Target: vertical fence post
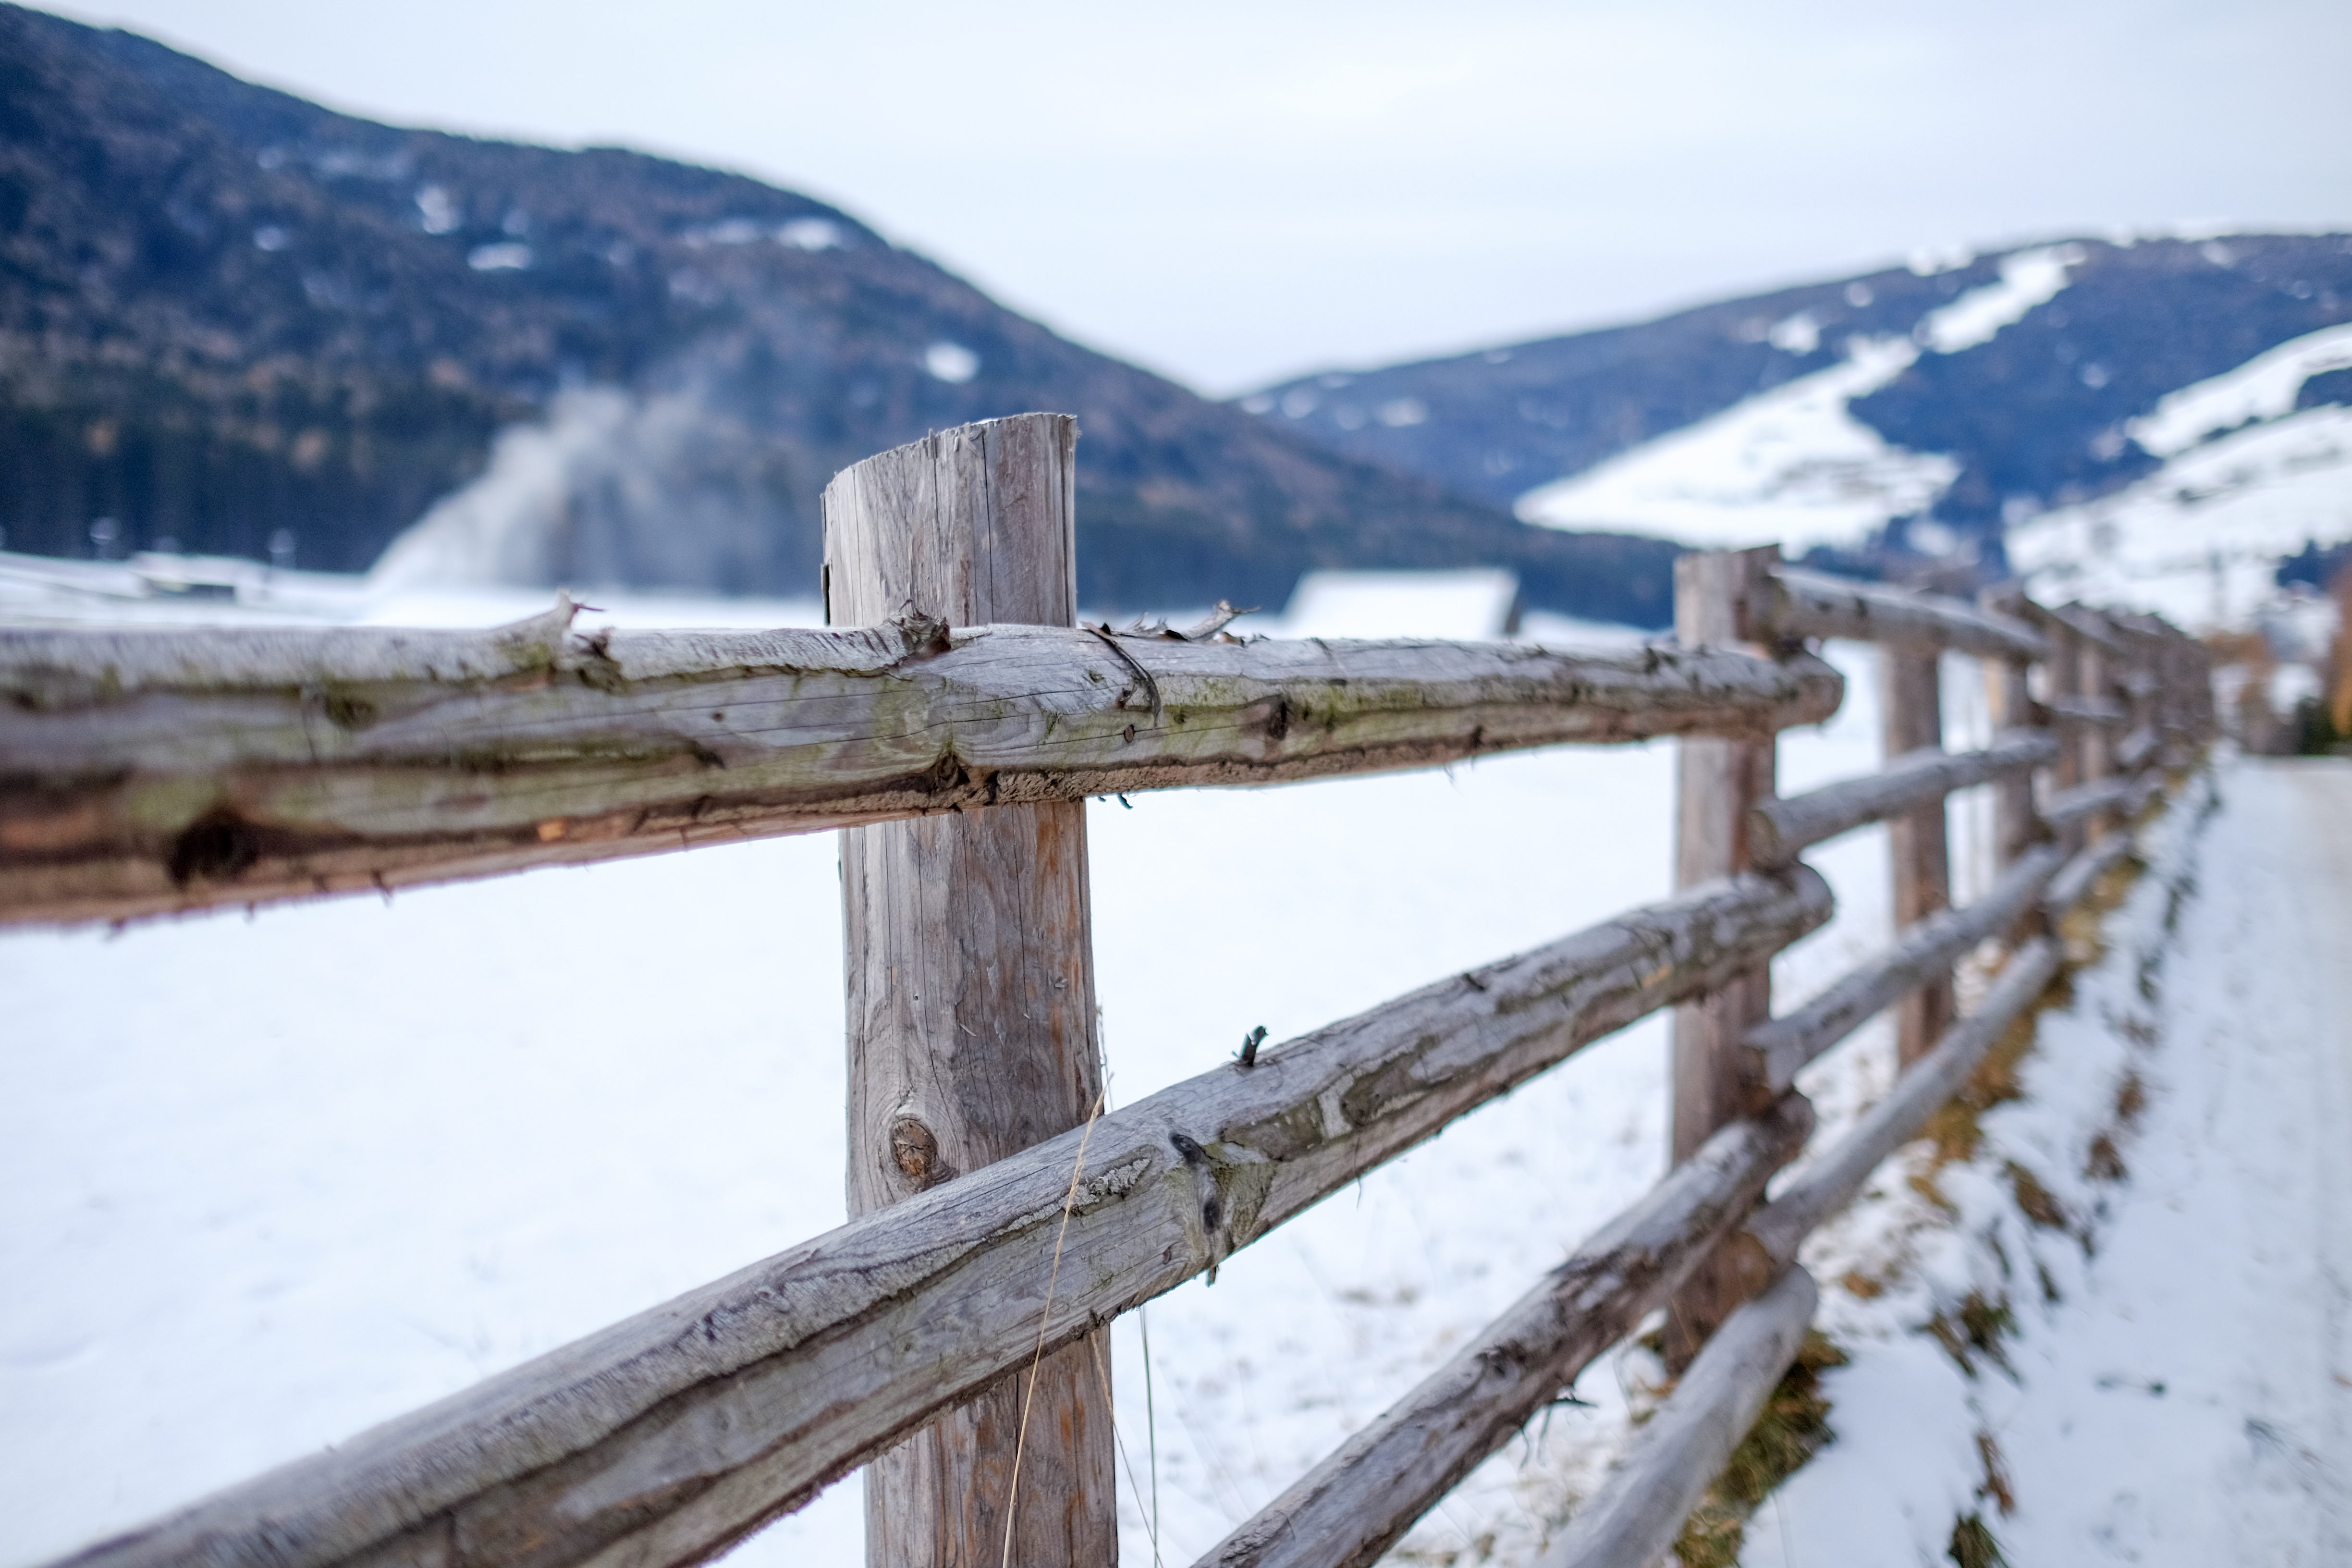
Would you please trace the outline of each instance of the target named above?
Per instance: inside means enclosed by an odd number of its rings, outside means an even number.
[[[2157,752],[2139,757],[2139,766],[2146,767],[2161,760],[2162,750],[2159,721],[2162,697],[2164,638],[2143,619],[2127,626],[2117,624],[2127,652],[2124,677],[2127,689],[2128,721],[2123,733],[2126,739],[2145,734],[2158,741]]]
[[[2078,644],[2081,665],[2080,689],[2084,698],[2097,704],[2112,700],[2118,673],[2114,661],[2095,637],[2084,636]],[[2086,784],[2098,782],[2114,774],[2116,737],[2105,725],[2086,725],[2081,730],[2081,781]],[[2108,814],[2102,811],[2086,823],[2086,834],[2093,841],[2104,837],[2108,828]],[[2105,623],[2105,617],[2079,604],[2070,606],[2075,614],[2095,622]],[[2103,625],[2098,628],[2111,630],[2111,626]]]
[[[1084,1121],[1099,1091],[1084,802],[1047,802],[845,829],[841,838],[847,977],[849,1213],[861,1215],[1015,1152]],[[1075,625],[1074,511],[1076,422],[1065,415],[1027,415],[944,431],[845,469],[824,492],[827,617],[835,625],[874,625],[913,609],[956,626],[1010,623]],[[1013,1563],[1086,1568],[1117,1560],[1108,1346],[1100,1333],[1045,1358],[1034,1378],[1025,1371],[950,1413],[866,1468],[867,1563],[874,1568],[997,1568],[1013,1512]]]
[[[1770,1015],[1769,963],[1675,1010],[1672,1031],[1671,1153],[1675,1163],[1685,1162],[1717,1128],[1759,1106],[1741,1075],[1739,1047],[1747,1030]],[[1758,739],[1689,736],[1678,742],[1675,886],[1683,889],[1749,868],[1748,818],[1750,807],[1775,793],[1777,740],[1769,735]],[[1756,642],[1752,609],[1766,574],[1780,560],[1777,546],[1742,551],[1685,554],[1675,562],[1675,633],[1681,646],[1727,647]],[[1672,1300],[1665,1338],[1666,1360],[1678,1370],[1757,1284],[1721,1251],[1699,1268]]]
[[[1899,931],[1948,908],[1950,900],[1947,801],[1941,800],[1889,821],[1894,921]],[[1938,651],[1884,646],[1878,649],[1884,752],[1887,761],[1923,749],[1942,750],[1943,736]],[[1952,979],[1948,969],[1906,995],[1895,1007],[1899,1062],[1906,1067],[1928,1052],[1954,1018]]]
[[[2044,668],[2047,695],[2053,699],[2076,697],[2082,690],[2080,649],[2082,639],[2059,616],[2044,612],[2040,624],[2052,650]],[[2085,782],[2082,726],[2071,722],[2053,725],[2060,747],[2053,779],[2054,788],[2063,792]],[[2061,837],[2069,849],[2079,848],[2083,840],[2080,827],[2068,828]]]
[[[1993,858],[1996,874],[2004,871],[2031,847],[2038,833],[2032,772],[2006,777],[1993,786],[1995,805]],[[2028,679],[2029,664],[2022,659],[1990,659],[1985,663],[1990,726],[1996,736],[2007,730],[2034,728]],[[1979,605],[1990,612],[2024,618],[2025,595],[2015,583],[1987,587],[1979,595]]]

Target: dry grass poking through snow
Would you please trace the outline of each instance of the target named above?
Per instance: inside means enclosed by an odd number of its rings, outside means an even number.
[[[1736,1568],[1748,1521],[1761,1500],[1834,1436],[1829,1423],[1830,1404],[1821,1391],[1821,1373],[1847,1363],[1848,1357],[1820,1332],[1809,1332],[1793,1363],[1769,1397],[1759,1419],[1686,1523],[1675,1549],[1685,1568]]]
[[[2042,1014],[2075,1005],[2072,977],[2107,956],[2105,921],[2127,900],[2147,868],[2138,858],[2126,858],[2057,928],[2066,964],[2042,997],[1994,1043],[1961,1092],[1931,1117],[1914,1149],[1902,1184],[1921,1203],[1871,1260],[1835,1274],[1837,1287],[1856,1301],[1876,1301],[1904,1284],[1917,1232],[1961,1224],[1964,1209],[1942,1187],[1948,1171],[1995,1175],[2008,1205],[2029,1229],[2070,1237],[2089,1256],[2095,1250],[2094,1215],[2078,1215],[2025,1160],[2009,1152],[1990,1167],[1979,1168],[1989,1141],[1983,1118],[1997,1107],[2023,1100]],[[1834,1438],[1832,1401],[1821,1374],[1849,1363],[1846,1352],[1816,1329],[1736,1455],[1686,1525],[1675,1551],[1683,1568],[1730,1568],[1739,1562],[1749,1521],[1761,1503]],[[1935,1342],[1971,1383],[1990,1369],[2018,1379],[2006,1345],[2020,1332],[2017,1313],[2007,1290],[1979,1286],[1932,1311],[1915,1330]],[[1961,1568],[2002,1568],[2006,1563],[1991,1521],[2013,1514],[2017,1500],[1997,1436],[1980,1428],[1973,1439],[1982,1478],[1973,1491],[1979,1507],[1955,1514],[1946,1555]],[[2105,1126],[2090,1138],[2083,1174],[2092,1182],[2119,1183],[2127,1173],[2122,1151],[2147,1102],[2147,1086],[2136,1068],[2118,1079]],[[1987,1226],[1975,1237],[1994,1258],[2004,1280],[2016,1271],[1996,1226]],[[2044,1304],[2055,1305],[2061,1294],[2050,1269],[2037,1261],[2033,1269]],[[2120,1031],[2142,1047],[2155,1043],[2151,1027],[2126,1018]],[[1998,968],[1962,977],[1964,988],[1982,989]],[[2160,798],[2139,819],[2145,826],[2166,809]],[[1890,1194],[1882,1184],[1864,1201],[1884,1203]],[[2142,995],[2148,996],[2152,976],[2143,974]]]

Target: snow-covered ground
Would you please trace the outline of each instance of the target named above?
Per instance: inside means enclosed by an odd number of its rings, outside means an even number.
[[[0,937],[8,1042],[0,1067],[0,1564],[29,1563],[432,1399],[841,1220],[841,945],[833,840],[817,836],[348,901],[93,931]],[[1668,888],[1672,749],[1665,745],[1502,757],[1446,772],[1247,792],[1153,795],[1090,807],[1097,942],[1112,1095],[1122,1103],[1223,1060],[1255,1024],[1280,1038],[1662,895]],[[1602,1043],[1382,1171],[1114,1329],[1128,1560],[1188,1563],[1431,1368],[1661,1173],[1664,1105],[1663,1020]],[[1570,1406],[1477,1471],[1406,1543],[1412,1558],[1524,1561],[1606,1460],[1656,1366],[1636,1350],[1595,1365]],[[1839,920],[1775,965],[1783,1005],[1801,1000],[1885,940],[1884,836],[1863,833],[1818,857],[1842,900]],[[1897,1368],[1939,1365],[1901,1291],[1860,1303],[1831,1288],[1832,1319],[1860,1345],[1833,1419],[1843,1435],[1800,1486],[1877,1448],[1874,1331]],[[1925,1541],[1976,1478],[1971,1423],[1990,1394],[1950,1371],[1931,1409],[1958,1436],[1894,1447]],[[1840,647],[1850,701],[1831,726],[1786,738],[1781,785],[1791,792],[1876,765],[1875,707],[1867,651]],[[745,1545],[741,1563],[856,1563],[861,1521],[853,1483]],[[1888,1083],[1892,1042],[1873,1026],[1807,1078],[1832,1132]],[[1976,1228],[1909,1235],[1913,1290],[1934,1292],[1976,1266]],[[2174,1081],[2169,1034],[2146,1059],[2156,1099],[2126,1160],[2146,1184]],[[1962,895],[1981,881],[1982,801],[1955,801]],[[1921,1220],[1898,1196],[1854,1222],[1857,1247]],[[1956,744],[1981,727],[1981,704],[1955,660],[1950,726]],[[2061,1079],[2050,1115],[2095,1115],[2112,1097]],[[2286,1356],[2287,1317],[2273,1313],[2249,1354]],[[2303,1438],[2301,1409],[2247,1405],[2248,1415]],[[2095,1010],[2063,1058],[2102,1062]],[[2242,853],[2200,872],[2207,879],[2268,873]],[[727,618],[673,603],[635,622]],[[455,597],[402,618],[467,618]],[[1796,1525],[1829,1507],[1790,1493]],[[2241,826],[2255,837],[2284,819],[2268,810]],[[2105,1190],[2125,1220],[2132,1184]]]
[[[1904,1180],[1928,1172],[1925,1146],[1905,1152],[1866,1204],[1819,1237],[1806,1258],[1825,1287],[1820,1323],[1853,1359],[1822,1380],[1837,1439],[1767,1503],[1748,1531],[1748,1565],[1943,1563],[1956,1518],[1979,1514],[2012,1564],[2320,1565],[2352,1560],[2352,763],[2314,760],[2236,763],[2194,785],[2142,847],[2149,867],[2105,924],[2105,954],[2073,979],[2071,1003],[2043,1015],[2019,1100],[1987,1112],[1976,1157],[1933,1173],[1950,1212],[1939,1212]],[[2010,1319],[1982,1352],[1958,1336],[1974,1371],[1918,1326],[1940,1315],[1958,1329],[1970,1298]],[[2021,1169],[2055,1203],[2030,1218],[2019,1200]]]

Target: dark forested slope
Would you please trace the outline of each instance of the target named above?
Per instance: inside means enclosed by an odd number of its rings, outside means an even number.
[[[545,419],[565,388],[613,388],[627,399],[625,427],[564,478],[558,521],[541,531],[534,576],[799,593],[814,582],[817,491],[838,468],[936,427],[1039,407],[1080,416],[1081,589],[1090,604],[1173,605],[1220,596],[1278,604],[1299,570],[1314,565],[1516,566],[1535,605],[1654,623],[1665,615],[1669,545],[1530,529],[1443,484],[1327,449],[1055,335],[830,206],[754,180],[616,150],[561,151],[381,126],[251,85],[143,38],[0,5],[0,521],[9,549],[87,555],[94,517],[118,519],[117,551],[168,541],[186,550],[260,556],[277,535],[306,566],[361,569],[436,500],[482,472],[499,430]]]

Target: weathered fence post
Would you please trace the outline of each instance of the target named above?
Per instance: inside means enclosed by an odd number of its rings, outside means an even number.
[[[1947,801],[1940,800],[1888,822],[1894,921],[1899,931],[1950,906]],[[1938,650],[1884,645],[1879,649],[1883,751],[1887,761],[1921,750],[1943,750],[1943,733]],[[1896,1005],[1898,1059],[1906,1068],[1930,1050],[1954,1017],[1952,980],[1948,970],[1924,984]]]
[[[1722,1125],[1761,1106],[1761,1098],[1741,1076],[1743,1036],[1770,1013],[1769,962],[1744,973],[1696,1002],[1677,1005],[1672,1021],[1672,1163],[1682,1164]],[[1750,868],[1749,808],[1775,794],[1777,738],[1769,734],[1759,739],[1686,736],[1677,745],[1675,886],[1684,889]],[[1767,574],[1780,559],[1777,546],[1741,551],[1685,554],[1675,562],[1675,634],[1683,647],[1732,647],[1758,641],[1752,613]],[[1755,1285],[1727,1253],[1717,1253],[1672,1299],[1665,1341],[1668,1363],[1680,1368]]]
[[[2032,773],[2027,771],[1994,784],[1994,864],[1996,874],[2008,868],[2032,847],[2037,834]],[[1990,726],[1996,736],[2005,731],[2036,727],[2032,709],[2026,660],[2006,658],[1985,661]],[[2023,588],[2014,584],[1990,585],[1979,594],[1979,605],[1984,610],[2022,619],[2027,613]]]
[[[887,1206],[1084,1122],[1101,1090],[1091,952],[1085,804],[1032,803],[845,829],[842,837],[848,1031],[848,1205],[852,1217]],[[1074,625],[1075,419],[1035,413],[944,431],[857,464],[835,477],[824,495],[827,616],[834,625],[869,625],[916,611],[955,626],[991,624]],[[1118,1557],[1107,1347],[1098,1333],[1045,1358],[1033,1379],[1024,1370],[924,1429],[866,1468],[867,1563],[879,1568],[997,1568],[1007,1548],[1014,1563],[1090,1568]]]
[[[2044,611],[2037,617],[2052,650],[2044,666],[2045,695],[2053,701],[2071,700],[2082,694],[2082,637],[2059,616]],[[2060,744],[2060,753],[2051,777],[2053,791],[2067,791],[2085,782],[2084,726],[2062,721],[2053,726]],[[2071,851],[2081,847],[2085,837],[2079,826],[2068,826],[2060,832],[2058,840]]]
[[[2100,706],[2113,701],[2119,669],[2102,639],[2102,634],[2112,635],[2112,628],[2097,612],[2078,604],[2067,606],[2077,625],[2080,662],[2079,691],[2088,702]],[[2094,784],[2112,776],[2116,771],[2114,759],[2116,737],[2105,724],[2092,723],[2081,727],[2081,783]],[[2109,813],[2100,812],[2085,821],[2085,833],[2092,842],[2103,838],[2108,827]]]

